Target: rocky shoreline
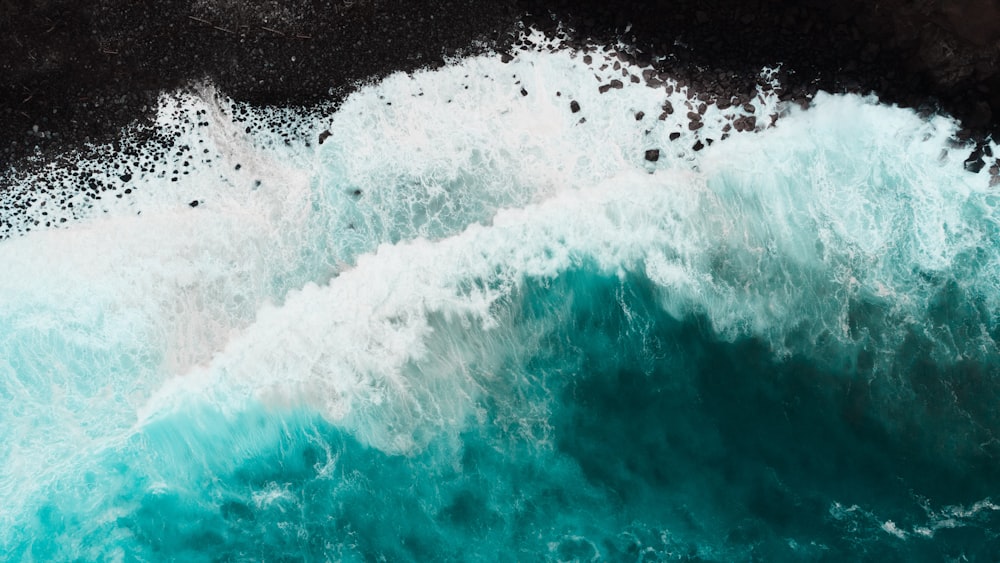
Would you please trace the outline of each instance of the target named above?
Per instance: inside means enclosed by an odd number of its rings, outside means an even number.
[[[78,148],[88,142],[113,140],[128,123],[148,121],[159,92],[208,78],[230,97],[255,104],[307,105],[347,94],[357,81],[443,64],[443,57],[509,47],[525,24],[553,33],[560,25],[571,30],[576,44],[623,42],[631,56],[722,104],[751,102],[763,66],[781,65],[782,99],[806,105],[816,91],[876,93],[884,100],[928,112],[946,112],[962,119],[964,138],[982,140],[994,132],[1000,120],[999,13],[989,2],[885,1],[872,5],[851,0],[782,2],[768,0],[648,1],[609,3],[585,0],[333,0],[260,0],[250,3],[227,0],[168,0],[152,3],[101,0],[90,5],[64,0],[0,0],[0,131],[0,170],[6,170],[29,157]],[[985,166],[981,149],[970,170]]]

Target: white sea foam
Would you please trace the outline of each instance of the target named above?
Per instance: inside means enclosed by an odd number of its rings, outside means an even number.
[[[57,478],[83,456],[130,433],[138,409],[143,420],[168,416],[198,400],[230,412],[254,402],[310,404],[369,444],[391,452],[410,452],[438,432],[455,431],[475,409],[475,399],[514,345],[531,347],[535,330],[509,322],[504,306],[528,278],[551,278],[587,260],[607,273],[644,275],[658,286],[664,308],[675,315],[704,314],[725,337],[755,335],[770,341],[777,353],[844,353],[875,346],[876,366],[887,363],[906,329],[920,325],[943,280],[962,270],[961,288],[979,297],[994,319],[998,310],[997,199],[985,176],[965,172],[950,140],[956,125],[943,117],[930,120],[856,96],[818,96],[813,110],[788,109],[762,91],[756,114],[762,126],[772,113],[785,115],[772,129],[722,140],[724,126],[744,109],[707,107],[698,133],[688,131],[686,113],[699,108],[682,89],[651,88],[630,78],[643,72],[598,49],[590,66],[577,51],[523,52],[508,65],[495,56],[469,58],[438,71],[396,75],[354,94],[333,114],[249,110],[249,133],[235,106],[210,92],[164,97],[160,112],[161,127],[177,134],[181,154],[115,155],[79,165],[112,187],[99,201],[78,194],[79,177],[52,169],[25,179],[5,197],[39,196],[24,211],[4,216],[11,238],[0,244],[0,351],[2,423],[15,438],[0,446],[0,504],[13,507],[28,492],[17,476],[40,471],[35,486]],[[943,357],[970,356],[993,343],[988,337],[958,339],[935,333]],[[850,307],[863,301],[886,311],[884,326],[858,325]],[[26,231],[36,220],[67,228]],[[655,165],[643,160],[647,148],[661,154]],[[136,163],[155,162],[156,170],[142,174]],[[665,100],[675,112],[658,121]],[[614,78],[623,87],[599,93]],[[73,193],[73,210],[58,201]]]
[[[916,539],[930,540],[941,530],[981,526],[988,522],[993,513],[1000,509],[989,497],[966,505],[952,505],[933,510],[925,500],[921,502],[925,512],[925,521],[904,527],[891,520],[883,520],[875,513],[855,505],[848,507],[836,502],[832,503],[828,510],[830,517],[841,523],[846,531],[858,541],[865,537],[871,537],[880,532],[891,535],[902,540]]]
[[[281,308],[269,308],[206,372],[179,380],[199,397],[212,397],[224,408],[234,397],[311,403],[373,445],[390,451],[409,451],[431,427],[449,428],[469,414],[477,392],[491,373],[491,340],[525,342],[523,330],[494,318],[495,304],[510,300],[526,278],[550,278],[587,261],[607,272],[642,272],[660,286],[663,306],[678,316],[705,313],[720,333],[732,336],[755,335],[771,339],[776,350],[810,354],[824,336],[851,350],[863,339],[850,324],[850,305],[862,299],[874,300],[903,325],[923,316],[935,290],[922,284],[920,273],[945,273],[960,254],[983,246],[985,232],[964,227],[953,231],[935,247],[926,233],[981,221],[989,189],[952,162],[924,159],[947,139],[951,122],[925,122],[909,114],[854,97],[821,97],[817,109],[788,117],[788,127],[761,134],[753,143],[737,141],[706,149],[699,173],[648,174],[637,168],[577,189],[560,191],[539,203],[496,213],[488,227],[475,225],[452,237],[384,245],[325,287],[311,286],[291,295]],[[850,160],[858,145],[876,150],[871,166],[880,165],[890,138],[899,145],[886,171],[854,166]],[[904,336],[906,327],[887,327],[882,343],[887,362]],[[847,113],[868,117],[864,128],[831,117]],[[891,171],[907,166],[918,185],[910,187]],[[786,155],[787,161],[759,166],[771,151]],[[435,345],[454,354],[445,358],[429,352]],[[995,255],[981,264],[988,272],[997,267]],[[996,279],[987,276],[970,282],[991,285]],[[786,335],[793,330],[801,334],[794,342]],[[795,124],[808,133],[795,135]],[[944,194],[936,186],[951,186]]]

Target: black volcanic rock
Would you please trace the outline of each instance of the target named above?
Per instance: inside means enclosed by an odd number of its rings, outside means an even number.
[[[583,36],[601,42],[627,40],[640,54],[640,62],[667,61],[660,64],[674,76],[690,77],[701,87],[723,92],[727,104],[732,93],[740,104],[752,101],[760,68],[782,63],[781,79],[789,89],[783,99],[806,104],[818,88],[833,92],[875,92],[885,101],[915,107],[928,104],[961,118],[971,134],[981,136],[997,130],[1000,103],[1000,5],[992,0],[884,0],[876,3],[863,0],[687,0],[621,1],[612,6],[600,0],[553,1],[545,0],[521,0],[535,16],[533,24],[553,14]],[[658,86],[662,78],[649,68],[642,75],[651,86]]]
[[[983,148],[977,147],[963,163],[965,169],[974,173],[978,173],[985,167],[984,152]]]
[[[476,0],[393,0],[249,2],[230,0],[159,0],[155,2],[50,0],[0,0],[0,155],[0,168],[23,155],[114,137],[124,125],[136,119],[149,121],[159,93],[208,78],[223,92],[237,100],[257,104],[307,105],[347,94],[356,81],[443,64],[442,55],[475,51],[477,45],[510,45],[518,12],[511,3]],[[50,135],[36,135],[35,131],[51,131]]]
[[[991,0],[883,0],[875,3],[862,0],[624,0],[610,4],[604,0],[391,0],[244,2],[233,0],[163,0],[139,3],[130,0],[0,0],[0,172],[24,156],[76,147],[87,141],[111,140],[132,120],[148,121],[159,93],[207,78],[235,100],[257,104],[307,105],[344,96],[360,80],[444,64],[444,56],[495,47],[505,52],[524,23],[553,34],[561,25],[571,30],[573,44],[625,42],[644,69],[641,78],[651,87],[663,87],[668,77],[728,106],[752,103],[758,87],[771,87],[758,76],[762,67],[780,65],[781,99],[805,105],[818,88],[834,92],[876,92],[885,102],[949,112],[964,120],[967,136],[982,136],[996,129],[1000,112],[1000,5]],[[674,110],[665,106],[661,119]]]

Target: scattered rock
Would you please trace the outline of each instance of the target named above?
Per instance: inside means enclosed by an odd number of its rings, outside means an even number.
[[[645,67],[640,76],[628,75],[628,80],[662,89],[670,77],[696,95],[712,95],[722,110],[734,101],[752,114],[758,85],[766,91],[770,85],[757,79],[761,65],[783,60],[780,94],[787,101],[806,104],[815,90],[877,92],[883,100],[911,107],[929,103],[961,118],[968,134],[978,139],[997,126],[1000,104],[1000,8],[988,0],[942,0],[862,2],[851,0],[812,3],[678,0],[670,3],[624,1],[610,8],[608,2],[551,0],[469,1],[465,4],[442,0],[413,3],[358,2],[334,4],[307,1],[246,3],[172,0],[146,4],[116,0],[89,2],[0,0],[2,75],[0,86],[0,152],[5,165],[38,153],[112,140],[128,122],[151,123],[159,94],[205,76],[237,101],[257,104],[306,105],[349,94],[349,88],[330,90],[330,86],[441,65],[444,61],[426,54],[495,50],[504,64],[514,60],[510,50],[520,25],[528,24],[552,36],[561,27],[577,30],[570,41],[629,45],[611,56],[625,62],[629,51]],[[738,132],[756,130],[756,120],[733,123]],[[183,13],[220,23],[221,30],[183,17]],[[582,59],[590,66],[596,58],[587,53]],[[376,28],[384,41],[370,41]],[[263,24],[281,33],[260,31]],[[674,113],[665,106],[661,119]]]
[[[985,162],[982,149],[978,148],[977,147],[963,163],[965,169],[970,172],[975,173],[979,173],[985,166]]]
[[[740,116],[734,120],[733,127],[736,131],[741,132],[745,131],[748,132],[754,131],[756,127],[756,116]]]
[[[643,79],[648,86],[652,88],[658,88],[662,86],[666,82],[658,76],[655,70],[651,69],[645,69],[642,74]]]
[[[659,149],[651,149],[645,151],[645,160],[650,162],[654,162],[658,161],[660,154]]]
[[[570,108],[572,113],[576,113],[580,111],[580,105],[577,101],[573,100],[570,104]]]

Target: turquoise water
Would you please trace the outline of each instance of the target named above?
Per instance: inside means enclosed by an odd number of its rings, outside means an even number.
[[[160,124],[183,144],[206,147],[180,182],[150,171],[126,182],[105,171],[132,161],[111,151],[82,166],[115,187],[134,186],[128,197],[79,202],[62,228],[29,230],[17,225],[45,211],[39,203],[15,218],[0,253],[0,433],[0,547],[15,561],[347,561],[990,560],[1000,554],[997,462],[999,199],[987,176],[964,172],[953,123],[851,96],[820,96],[809,111],[785,108],[762,92],[758,111],[780,113],[777,126],[720,140],[729,113],[710,108],[704,130],[671,142],[670,133],[687,130],[683,117],[653,120],[666,98],[683,108],[685,96],[636,84],[599,95],[602,51],[590,67],[571,51],[524,52],[509,65],[492,56],[461,60],[439,71],[397,76],[361,89],[339,108],[309,112],[239,109],[209,90],[164,98]],[[52,169],[24,180],[21,189],[74,184]],[[653,146],[662,152],[656,164],[643,160]],[[698,152],[691,144],[707,137],[716,141]]]

